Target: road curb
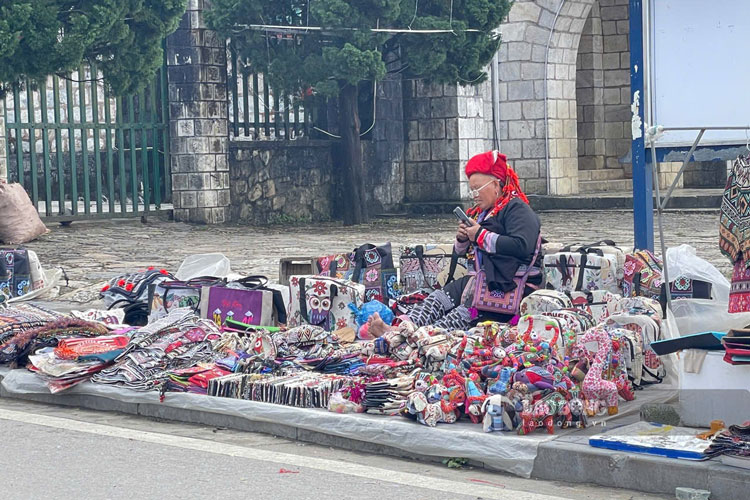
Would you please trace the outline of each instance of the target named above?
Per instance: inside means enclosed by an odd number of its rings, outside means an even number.
[[[539,443],[531,477],[535,479],[592,484],[608,487],[630,489],[650,493],[673,495],[676,487],[685,487],[710,490],[712,500],[734,500],[747,497],[747,486],[750,482],[750,471],[727,466],[715,461],[694,462],[592,448],[587,443],[587,436],[571,434],[549,441]],[[273,423],[254,420],[248,416],[243,417],[199,409],[178,408],[156,403],[133,403],[96,395],[79,394],[10,393],[0,385],[0,397],[134,415],[157,419],[261,433],[298,441],[364,453],[382,455],[434,463],[438,463],[449,456],[414,454],[395,447],[335,435],[321,431],[305,429],[278,422]],[[480,461],[470,460],[468,465],[489,470],[499,470]]]

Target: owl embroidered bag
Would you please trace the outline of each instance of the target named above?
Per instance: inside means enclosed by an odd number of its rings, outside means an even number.
[[[290,291],[289,310],[287,317],[287,326],[291,328],[307,324],[318,326],[327,331],[333,331],[348,327],[357,330],[356,316],[348,304],[353,304],[357,309],[361,308],[365,301],[365,285],[343,280],[322,276],[291,276],[289,287]]]

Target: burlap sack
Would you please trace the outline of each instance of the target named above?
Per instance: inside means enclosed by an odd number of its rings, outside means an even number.
[[[0,181],[0,241],[9,244],[22,244],[33,240],[49,231],[39,217],[36,210],[24,189],[19,183],[8,184]]]

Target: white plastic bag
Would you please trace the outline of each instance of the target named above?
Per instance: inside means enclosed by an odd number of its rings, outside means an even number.
[[[53,269],[48,269],[43,271],[44,276],[43,281],[43,287],[35,289],[24,295],[12,298],[7,301],[9,304],[27,301],[35,299],[51,299],[58,296],[60,291],[58,285],[63,276],[63,272],[61,268],[57,268]]]
[[[208,276],[220,278],[224,278],[231,273],[229,258],[220,253],[211,253],[207,254],[197,254],[188,256],[181,264],[175,276],[177,280],[186,281],[197,277]]]
[[[679,276],[686,276],[687,278],[700,280],[712,283],[712,298],[720,302],[728,302],[729,298],[730,283],[724,275],[715,267],[707,261],[697,256],[695,248],[686,244],[667,249],[666,259],[668,272],[671,281]]]
[[[671,311],[673,320],[680,336],[711,331],[720,332],[727,332],[731,329],[742,328],[750,324],[750,313],[728,313],[728,300],[690,299],[672,300]]]

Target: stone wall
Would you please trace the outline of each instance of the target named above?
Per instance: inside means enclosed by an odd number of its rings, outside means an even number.
[[[727,161],[715,161],[711,162],[690,162],[683,173],[683,183],[685,188],[724,188],[727,180]]]
[[[592,8],[580,41],[577,65],[578,69],[577,86],[578,122],[578,146],[579,168],[583,170],[628,168],[621,160],[626,157],[631,145],[630,120],[630,69],[628,0],[599,0]]]
[[[459,149],[458,164],[457,168],[446,172],[446,181],[453,183],[457,178],[460,182],[459,187],[460,199],[464,200],[469,198],[468,180],[464,174],[464,167],[467,161],[474,155],[493,149],[493,116],[491,82],[486,82],[476,86],[457,86],[458,129]],[[489,68],[487,72],[491,75]]]
[[[235,222],[262,224],[290,221],[296,222],[329,220],[332,214],[331,142],[311,140],[276,141],[230,142],[230,174],[229,184],[231,192],[230,219]]]
[[[463,175],[463,166],[470,157],[492,147],[492,114],[490,84],[486,83],[475,87],[429,83],[422,80],[409,80],[404,82],[404,120],[406,128],[405,185],[404,201],[410,203],[456,201],[468,196],[468,185]]]
[[[448,172],[458,171],[458,108],[456,85],[429,84],[421,80],[406,80],[403,87],[404,99],[404,116],[406,139],[405,166],[405,202],[428,202],[438,199],[459,199],[459,183],[446,182]]]

